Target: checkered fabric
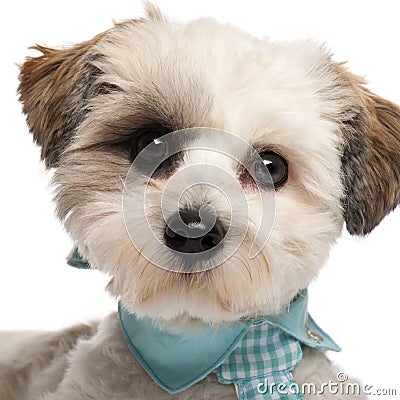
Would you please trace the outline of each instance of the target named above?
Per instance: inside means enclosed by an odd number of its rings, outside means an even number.
[[[302,356],[301,346],[298,340],[282,331],[279,327],[275,327],[264,321],[251,327],[235,349],[222,363],[216,370],[219,381],[226,384],[235,383],[239,400],[259,400],[263,399],[282,400],[294,400],[305,399],[302,395],[294,390],[296,387],[291,372],[299,362]]]

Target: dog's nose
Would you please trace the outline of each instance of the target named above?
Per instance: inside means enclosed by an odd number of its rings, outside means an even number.
[[[167,223],[164,235],[166,245],[173,250],[183,253],[200,253],[211,249],[218,245],[225,236],[225,232],[221,222],[210,214],[201,213],[201,219],[198,211],[190,210],[183,210],[175,214]]]

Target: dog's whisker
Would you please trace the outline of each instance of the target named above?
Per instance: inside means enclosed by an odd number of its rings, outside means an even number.
[[[262,265],[265,269],[267,273],[269,282],[272,287],[272,277],[269,263],[263,251],[261,251],[258,256],[262,258]]]

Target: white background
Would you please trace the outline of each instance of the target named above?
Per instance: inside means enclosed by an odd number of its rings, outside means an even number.
[[[3,10],[1,26],[2,53],[0,66],[1,90],[1,224],[0,329],[57,329],[72,323],[100,317],[115,309],[116,303],[103,291],[108,279],[96,271],[82,271],[67,267],[64,258],[70,250],[71,242],[55,218],[48,183],[50,175],[39,162],[39,150],[31,142],[16,94],[18,69],[15,63],[20,63],[28,53],[27,47],[33,44],[61,45],[82,41],[110,27],[112,18],[119,20],[142,15],[140,1],[81,1],[71,0],[63,2],[36,0],[8,2],[8,10]],[[346,373],[361,377],[364,382],[381,387],[400,387],[399,298],[399,252],[400,210],[396,210],[374,232],[364,239],[350,237],[346,232],[333,250],[329,262],[311,289],[310,309],[313,316],[336,340],[343,348],[342,354],[331,354]],[[201,16],[212,16],[222,22],[232,23],[258,36],[268,36],[273,39],[310,38],[328,43],[338,61],[348,60],[353,71],[366,77],[373,91],[400,104],[400,59],[399,52],[400,26],[399,22],[400,4],[396,1],[235,1],[184,1],[158,0],[157,4],[171,17],[184,20]]]

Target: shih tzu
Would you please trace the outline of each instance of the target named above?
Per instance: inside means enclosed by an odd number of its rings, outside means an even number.
[[[363,398],[365,393],[336,393],[326,387],[327,383],[345,384],[325,352],[340,348],[307,313],[307,288],[326,261],[330,249],[340,235],[344,223],[351,234],[362,236],[369,233],[400,201],[400,108],[367,90],[363,80],[332,59],[324,47],[311,42],[275,43],[248,35],[237,28],[204,18],[184,24],[169,22],[154,5],[147,4],[147,18],[124,21],[88,41],[63,49],[34,46],[42,54],[28,58],[21,67],[19,92],[27,122],[47,167],[54,169],[55,202],[58,216],[77,245],[68,262],[73,266],[95,268],[111,276],[107,290],[119,300],[119,311],[97,324],[76,326],[57,333],[0,334],[0,398],[6,400],[260,399]],[[316,389],[304,394],[304,384]]]

